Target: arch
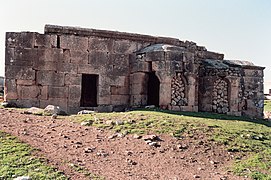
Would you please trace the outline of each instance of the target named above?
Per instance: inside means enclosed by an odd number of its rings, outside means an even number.
[[[219,78],[214,82],[213,86],[212,99],[212,111],[218,113],[222,114],[226,114],[230,111],[229,102],[229,95],[230,97],[229,90],[229,85],[230,83],[228,79],[224,78]]]
[[[180,73],[176,73],[176,77],[175,75],[172,79],[171,86],[171,105],[176,106],[186,106],[188,105],[187,88],[187,81],[185,77]]]

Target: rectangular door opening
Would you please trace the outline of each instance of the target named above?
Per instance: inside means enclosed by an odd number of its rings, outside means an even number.
[[[82,80],[81,95],[80,106],[83,107],[96,107],[97,105],[97,101],[98,83],[98,75],[88,74],[82,74]]]

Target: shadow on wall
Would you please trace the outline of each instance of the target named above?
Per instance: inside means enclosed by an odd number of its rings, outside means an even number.
[[[264,125],[268,127],[271,127],[271,122],[261,119],[252,119],[247,117],[233,116],[229,115],[212,113],[206,112],[188,112],[172,111],[168,110],[152,109],[141,109],[139,110],[146,111],[155,111],[169,114],[180,115],[188,116],[193,117],[201,118],[205,118],[217,120],[227,120],[238,121],[242,121],[254,123]]]

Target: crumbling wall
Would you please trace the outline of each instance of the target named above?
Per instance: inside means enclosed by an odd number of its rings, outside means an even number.
[[[204,60],[200,68],[200,82],[199,95],[200,111],[204,111],[213,112],[224,114],[241,116],[241,115],[250,117],[261,118],[263,117],[263,69],[265,68],[245,64],[241,64],[240,61],[232,61],[210,60]]]

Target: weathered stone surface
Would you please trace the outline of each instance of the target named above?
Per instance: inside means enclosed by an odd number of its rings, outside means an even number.
[[[78,74],[72,74],[69,73],[65,74],[65,85],[81,85],[81,81],[82,75]]]
[[[71,63],[74,64],[86,64],[90,63],[88,61],[89,58],[88,57],[88,52],[84,51],[77,51],[71,50],[70,53],[71,59]]]
[[[111,86],[110,89],[112,95],[129,95],[129,86]]]
[[[57,35],[47,35],[43,34],[35,33],[34,40],[35,40],[34,42],[34,46],[36,47],[40,47],[55,48],[57,47]]]
[[[62,49],[52,48],[40,48],[36,51],[38,51],[38,60],[39,62],[46,61],[51,61],[58,62],[63,59],[62,58],[63,53]]]
[[[25,66],[27,67],[21,66],[15,66],[9,65],[11,66],[6,65],[5,70],[5,77],[7,77],[9,79],[13,79],[30,80],[35,80],[35,72],[32,68]]]
[[[67,102],[67,98],[49,98],[46,100],[40,100],[40,106],[38,107],[44,108],[49,105],[59,106],[60,108],[61,109],[65,111],[68,109]]]
[[[88,103],[96,107],[86,107],[94,110],[103,111],[117,111],[132,107],[143,107],[154,104],[159,108],[183,111],[206,111],[226,114],[241,115],[252,117],[263,117],[263,68],[246,61],[233,60],[223,60],[225,55],[209,51],[205,48],[189,41],[184,42],[174,38],[152,36],[111,31],[54,26],[46,25],[44,34],[26,32],[18,33],[6,33],[5,82],[5,100],[16,103],[23,107],[34,105],[44,107],[50,104],[58,106],[71,112],[77,112],[81,109],[80,101],[96,101]],[[85,96],[82,92],[90,93]],[[92,97],[88,100],[83,98]]]
[[[88,38],[86,37],[75,36],[71,35],[73,36],[67,35],[61,35],[60,38],[60,47],[63,49],[77,50],[84,51],[86,52],[88,49]]]
[[[34,37],[35,33],[31,32],[23,32],[19,33],[13,32],[7,32],[6,35],[6,47],[19,47],[30,48],[34,48]]]
[[[14,79],[8,79],[6,78],[4,82],[5,85],[4,90],[5,94],[4,92],[5,96],[4,97],[5,101],[13,99],[17,99],[18,98],[17,89],[16,80]]]
[[[69,88],[69,100],[78,101],[76,102],[80,101],[81,95],[81,86],[77,85],[70,85]]]
[[[113,40],[109,38],[104,38],[90,37],[89,40],[89,50],[92,51],[97,51],[112,52],[113,42]]]
[[[49,89],[48,94],[49,96],[47,97],[52,98],[67,98],[68,96],[68,88],[66,87],[61,87],[49,86],[48,91]]]
[[[64,73],[58,73],[54,71],[39,71],[38,70],[37,75],[36,83],[42,85],[47,85],[60,86],[64,86]]]
[[[39,88],[36,86],[24,86],[18,85],[17,88],[19,99],[37,99],[40,93]]]

